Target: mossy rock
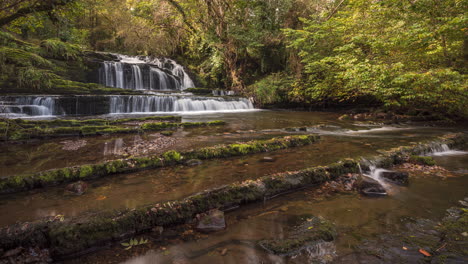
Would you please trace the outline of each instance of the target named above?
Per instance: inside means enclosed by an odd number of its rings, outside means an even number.
[[[213,89],[205,88],[187,88],[189,89],[185,89],[184,91],[192,93],[198,95],[212,95],[212,93]]]
[[[433,158],[428,156],[421,156],[413,155],[409,157],[409,162],[416,164],[422,165],[433,166],[436,164]]]
[[[282,239],[272,239],[262,240],[258,243],[262,248],[266,249],[268,252],[283,256],[290,256],[305,248],[310,247],[322,242],[332,242],[337,236],[337,232],[333,224],[329,221],[319,217],[311,216],[303,216],[303,222],[298,225],[291,228],[286,234],[286,238]]]

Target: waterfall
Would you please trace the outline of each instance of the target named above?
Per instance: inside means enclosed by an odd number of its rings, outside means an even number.
[[[253,105],[248,99],[242,98],[236,98],[231,100],[227,100],[223,98],[193,97],[163,96],[111,96],[110,105],[110,113],[131,113],[154,112],[187,112],[210,111],[230,111],[249,110],[254,109]]]
[[[235,95],[235,92],[233,91],[217,90],[213,90],[212,93],[215,96],[231,96]]]
[[[468,152],[466,151],[455,150],[451,150],[449,146],[446,144],[440,144],[442,145],[434,146],[431,150],[433,151],[427,155],[432,156],[449,156],[460,155],[464,155],[468,154]]]
[[[130,96],[124,95],[100,96],[89,96],[85,95],[79,96],[10,96],[0,97],[0,116],[12,117],[29,116],[46,116],[69,115],[99,115],[121,113],[141,113],[170,112],[178,113],[197,112],[230,112],[255,110],[249,99],[232,97],[231,98],[213,97],[189,96],[182,94],[160,94],[153,95]]]
[[[20,97],[12,97],[2,98],[2,103],[0,107],[0,113],[3,115],[19,115],[42,116],[61,115],[62,111],[56,106],[56,98],[52,97],[45,97],[41,96],[37,97],[33,96],[24,96]]]
[[[164,58],[137,57],[133,57],[122,55],[117,55],[121,61],[106,61],[102,63],[102,67],[99,70],[99,82],[105,86],[128,89],[141,90],[182,90],[195,86],[192,80],[181,65],[172,60]]]

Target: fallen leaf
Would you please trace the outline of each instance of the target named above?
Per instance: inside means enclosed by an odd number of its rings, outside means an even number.
[[[429,256],[427,257],[431,256],[431,254],[425,250],[423,249],[419,249],[419,253],[423,254],[425,256]]]
[[[103,195],[101,195],[97,197],[96,200],[105,200],[107,197]]]
[[[228,249],[226,248],[225,248],[221,251],[221,255],[223,256],[227,254]]]

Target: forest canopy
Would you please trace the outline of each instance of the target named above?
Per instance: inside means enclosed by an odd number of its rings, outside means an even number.
[[[468,117],[467,61],[468,57],[467,0],[225,0],[4,0],[0,10],[0,55],[7,53],[6,47],[36,52],[23,43],[62,45],[71,57],[81,50],[107,51],[135,55],[167,56],[176,59],[196,75],[199,86],[232,89],[254,98],[257,104],[293,107],[333,107],[359,104],[406,112],[434,112],[453,117]],[[46,77],[54,73],[38,62],[27,67],[38,67]]]

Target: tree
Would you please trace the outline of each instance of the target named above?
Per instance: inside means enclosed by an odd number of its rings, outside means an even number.
[[[27,16],[34,13],[45,12],[49,12],[59,7],[64,6],[76,0],[3,0],[4,4],[0,11],[0,27],[4,26],[19,18]]]

